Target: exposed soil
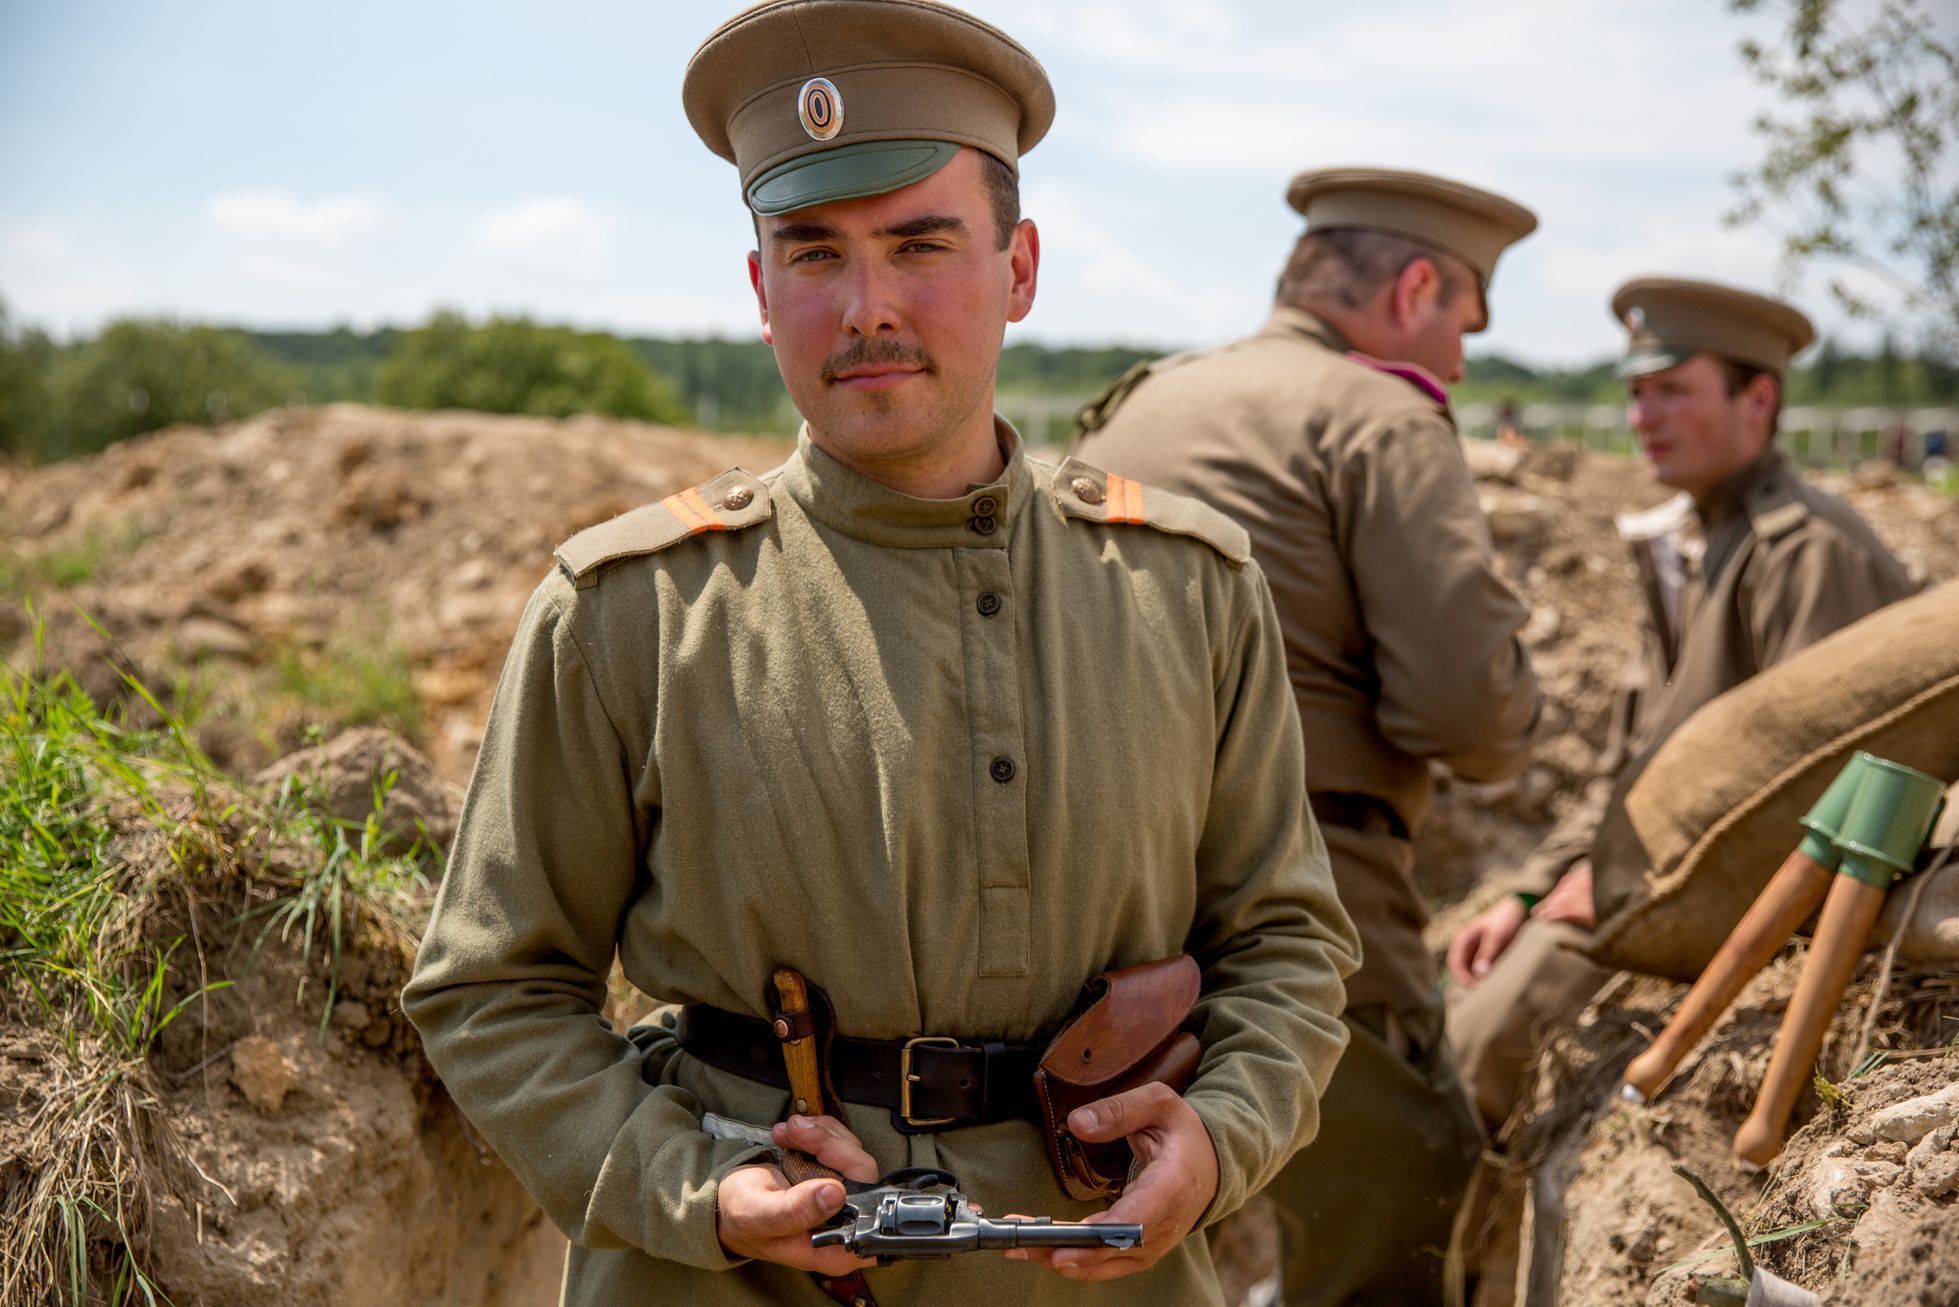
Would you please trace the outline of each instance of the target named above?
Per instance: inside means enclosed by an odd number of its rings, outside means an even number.
[[[552,421],[340,407],[277,413],[215,430],[179,429],[128,442],[88,461],[0,473],[0,560],[14,576],[52,576],[70,558],[63,590],[40,584],[50,637],[43,661],[70,666],[101,702],[129,698],[116,669],[132,670],[195,720],[200,740],[221,764],[243,775],[369,716],[391,721],[424,749],[433,768],[402,764],[400,838],[446,839],[511,631],[554,546],[576,530],[740,464],[758,472],[779,462],[788,445],[596,420]],[[165,1116],[205,1175],[154,1204],[154,1247],[179,1304],[538,1303],[552,1301],[563,1242],[473,1139],[430,1077],[394,1004],[406,956],[402,939],[376,937],[360,953],[322,1032],[323,977],[291,955],[217,929],[209,955],[237,981],[172,1026],[151,1067]],[[1731,1258],[1668,1269],[1720,1240],[1717,1220],[1669,1167],[1686,1160],[1757,1234],[1829,1216],[1827,1224],[1762,1248],[1761,1263],[1839,1303],[1959,1302],[1959,1224],[1944,1176],[1959,1167],[1951,1144],[1900,1146],[1865,1129],[1879,1109],[1959,1079],[1954,1058],[1905,1058],[1849,1081],[1840,1029],[1823,1062],[1845,1084],[1846,1102],[1823,1112],[1809,1096],[1783,1161],[1764,1179],[1728,1163],[1728,1140],[1747,1110],[1796,972],[1787,958],[1765,972],[1653,1108],[1620,1106],[1616,1077],[1681,991],[1651,979],[1622,981],[1547,1053],[1539,1109],[1517,1153],[1566,1176],[1561,1256],[1548,1271],[1566,1303],[1680,1302],[1689,1272],[1732,1274]],[[1534,607],[1527,638],[1546,698],[1540,748],[1522,776],[1497,786],[1442,782],[1418,862],[1436,918],[1432,945],[1489,900],[1590,774],[1638,618],[1630,568],[1611,517],[1661,498],[1636,463],[1561,446],[1514,451],[1479,443],[1467,446],[1507,575]],[[1849,499],[1920,576],[1959,575],[1959,504],[1876,472],[1821,482]],[[22,1103],[57,1090],[48,1040],[18,1013],[0,1019],[0,1150],[0,1180],[19,1162],[6,1134]],[[1958,1034],[1951,976],[1921,975],[1893,985],[1878,1047],[1938,1047]],[[19,666],[35,658],[23,610],[0,603],[0,648]],[[326,745],[308,763],[346,770],[338,786],[357,810],[368,774]],[[1248,1230],[1238,1282],[1254,1280],[1271,1241]],[[1844,1007],[1849,1024],[1872,988],[1866,976]]]

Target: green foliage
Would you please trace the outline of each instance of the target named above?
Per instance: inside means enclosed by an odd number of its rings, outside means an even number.
[[[260,353],[242,331],[156,319],[122,319],[111,323],[91,341],[61,353],[52,372],[51,387],[55,397],[55,425],[40,437],[40,457],[54,459],[95,452],[116,441],[175,423],[216,423],[250,415],[285,402],[296,388],[296,377]]]
[[[1766,147],[1761,162],[1732,176],[1740,199],[1730,223],[1762,222],[1777,229],[1790,272],[1814,262],[1860,271],[1863,283],[1839,276],[1831,289],[1849,314],[1871,319],[1887,316],[1867,287],[1882,284],[1903,308],[1900,317],[1922,336],[1928,353],[1959,363],[1959,183],[1951,155],[1959,130],[1959,42],[1946,44],[1918,0],[1879,0],[1874,6],[1822,0],[1729,0],[1735,11],[1774,10],[1780,21],[1778,39],[1768,45],[1751,39],[1740,44],[1741,62],[1784,104],[1788,115],[1763,114],[1754,124]]]
[[[476,327],[455,313],[435,314],[426,326],[401,334],[378,377],[377,394],[382,402],[413,409],[461,408],[484,412],[557,416],[590,413],[672,423],[687,417],[670,383],[656,373],[624,343],[609,334],[540,325],[521,318],[496,318]]]
[[[34,329],[16,329],[11,323],[4,300],[0,300],[0,458],[28,459],[38,453],[40,440],[53,427],[53,399],[48,385],[57,348],[45,333]]]
[[[307,711],[341,728],[367,724],[383,725],[414,741],[423,734],[423,707],[412,681],[412,665],[406,652],[383,637],[350,633],[317,650],[289,644],[276,651],[279,689]]]

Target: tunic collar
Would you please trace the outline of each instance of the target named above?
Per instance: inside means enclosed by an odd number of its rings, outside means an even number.
[[[1339,353],[1347,353],[1353,346],[1336,327],[1309,311],[1289,305],[1275,305],[1259,334],[1309,339]]]
[[[1781,475],[1785,462],[1778,449],[1771,443],[1757,458],[1710,491],[1695,507],[1705,533],[1711,536],[1724,526],[1745,515],[1750,495],[1759,486]]]
[[[844,466],[811,442],[806,423],[798,434],[796,453],[787,461],[776,484],[814,520],[867,543],[900,548],[1005,548],[1015,519],[1032,490],[1023,443],[1011,425],[996,415],[994,429],[1007,465],[992,483],[970,486],[962,496],[949,499],[916,498],[894,491]]]

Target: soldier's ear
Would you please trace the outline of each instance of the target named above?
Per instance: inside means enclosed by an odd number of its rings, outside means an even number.
[[[1425,256],[1418,256],[1408,262],[1396,276],[1390,299],[1390,307],[1395,327],[1410,328],[1423,317],[1439,297],[1441,288],[1441,274],[1434,260]]]
[[[761,338],[766,344],[773,345],[772,332],[759,251],[750,251],[747,256],[747,267],[752,288],[756,298],[761,327]]]

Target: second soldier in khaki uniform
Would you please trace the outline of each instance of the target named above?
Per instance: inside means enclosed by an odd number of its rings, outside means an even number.
[[[1485,191],[1417,173],[1342,167],[1302,174],[1288,192],[1309,223],[1282,276],[1273,314],[1258,334],[1217,349],[1165,359],[1136,370],[1084,412],[1080,454],[1102,466],[1200,497],[1243,525],[1272,585],[1307,750],[1306,782],[1329,847],[1335,881],[1363,941],[1363,968],[1348,983],[1350,1047],[1323,1103],[1322,1132],[1270,1188],[1281,1212],[1286,1303],[1440,1303],[1451,1225],[1482,1141],[1446,1049],[1411,841],[1429,801],[1431,762],[1478,781],[1504,778],[1524,763],[1538,692],[1518,636],[1528,611],[1494,570],[1492,549],[1442,385],[1461,374],[1461,335],[1487,325],[1487,290],[1499,253],[1536,226],[1528,210]]]
[[[768,0],[718,28],[690,63],[683,96],[696,130],[738,168],[760,241],[749,270],[765,333],[806,425],[790,460],[758,478],[739,469],[574,537],[533,597],[504,671],[448,871],[404,1003],[457,1102],[572,1240],[563,1297],[575,1304],[823,1304],[857,1260],[809,1238],[845,1197],[833,1178],[790,1185],[762,1146],[706,1131],[706,1112],[764,1128],[856,1181],[903,1166],[945,1168],[986,1211],[1140,1223],[1135,1249],[1013,1249],[867,1270],[883,1303],[1217,1304],[1220,1293],[1198,1225],[1234,1211],[1316,1127],[1318,1099],[1346,1036],[1336,1016],[1357,949],[1300,792],[1303,761],[1269,589],[1239,530],[1210,508],[1089,467],[1035,461],[991,408],[1002,331],[1033,305],[1039,239],[1018,213],[1017,161],[1047,130],[1053,99],[1039,62],[999,30],[930,0]],[[1203,1056],[1184,1095],[1152,1083],[1074,1110],[1064,1128],[1093,1141],[1127,1139],[1139,1164],[1113,1208],[1069,1200],[1050,1169],[1029,1075],[1033,1058],[1095,972],[1189,952],[1202,970],[1192,1021]],[[842,1116],[791,1116],[764,996],[777,967],[798,969],[834,1000]],[[635,986],[685,1005],[685,1019],[616,1033],[601,1016],[614,957]]]
[[[1516,890],[1470,923],[1451,943],[1448,962],[1460,986],[1450,1000],[1449,1027],[1473,1101],[1492,1133],[1511,1115],[1537,1046],[1547,1033],[1575,1019],[1611,974],[1581,954],[1595,923],[1589,854],[1616,780],[1654,750],[1695,711],[1732,687],[1915,589],[1904,568],[1851,507],[1805,483],[1774,446],[1774,436],[1787,364],[1814,336],[1806,317],[1786,303],[1712,282],[1643,277],[1618,289],[1611,311],[1628,329],[1627,355],[1619,371],[1627,379],[1630,423],[1657,480],[1682,492],[1653,510],[1619,518],[1639,576],[1646,622],[1615,708],[1607,751],[1586,794],[1528,859]],[[1503,1263],[1516,1214],[1499,1210],[1470,1229],[1472,1258],[1489,1251],[1492,1270]],[[1509,1301],[1503,1286],[1479,1301]]]

